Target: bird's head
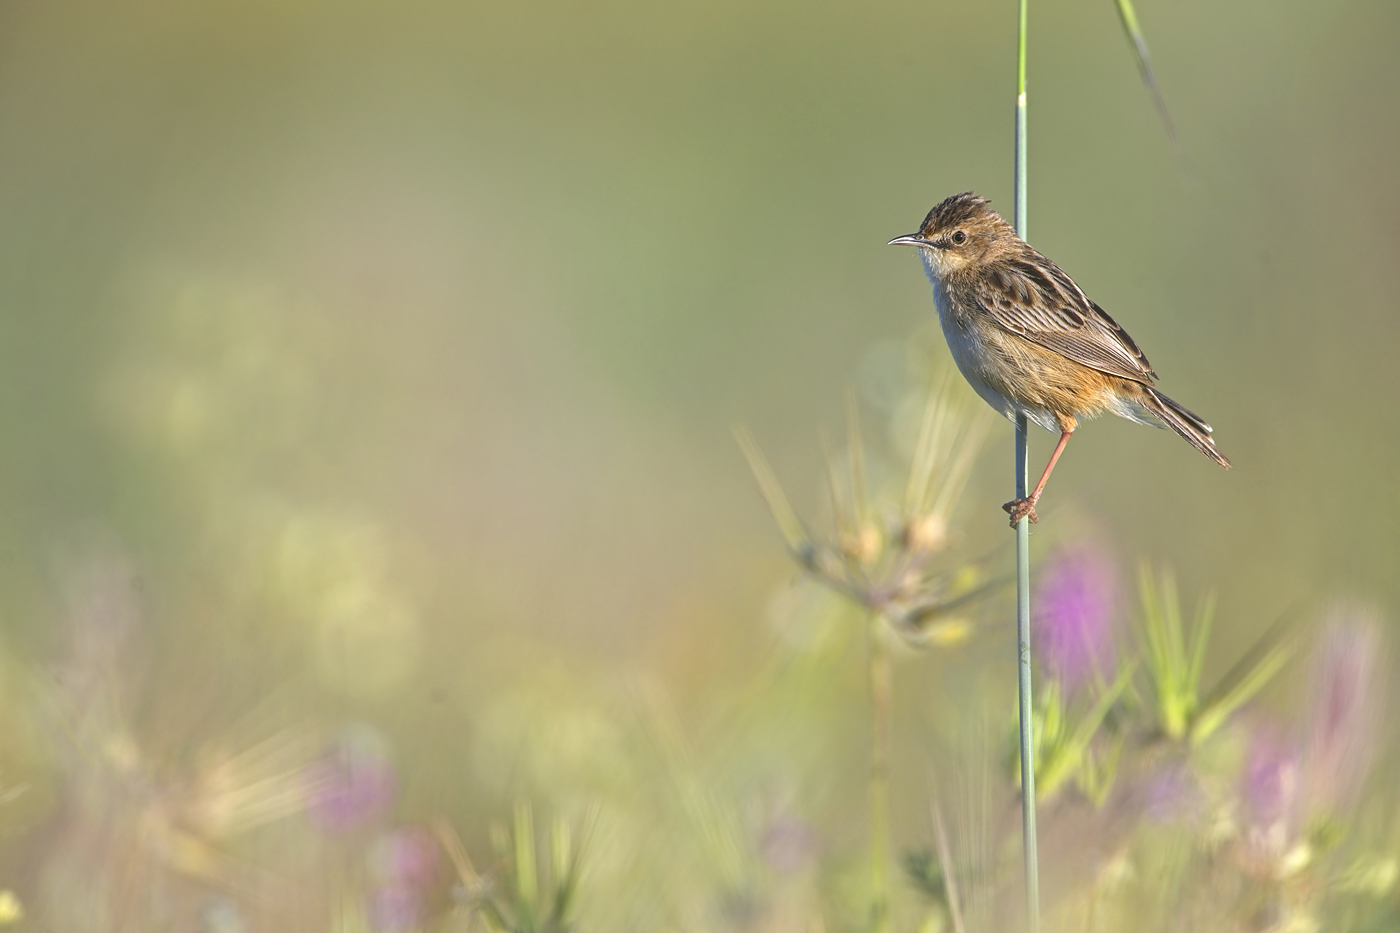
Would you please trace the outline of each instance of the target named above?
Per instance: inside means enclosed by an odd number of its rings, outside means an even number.
[[[990,208],[990,202],[970,192],[966,192],[948,197],[930,211],[917,233],[892,239],[889,245],[908,245],[917,247],[931,277],[940,279],[978,266],[1013,251],[1022,242],[1009,224]]]

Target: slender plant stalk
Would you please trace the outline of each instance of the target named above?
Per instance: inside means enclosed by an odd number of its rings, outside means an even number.
[[[953,933],[966,933],[957,884],[957,877],[954,867],[946,829],[940,807],[935,796],[933,804],[933,815],[936,847],[940,868],[942,873]]]
[[[884,620],[877,614],[871,613],[867,623],[869,670],[872,708],[872,737],[870,783],[871,825],[871,872],[872,884],[871,929],[875,933],[888,933],[890,926],[890,758],[892,703],[892,673],[888,631]]]
[[[1150,92],[1171,141],[1175,144],[1177,140],[1177,134],[1164,97],[1156,78],[1146,40],[1138,21],[1131,0],[1116,0],[1121,24],[1135,51],[1142,79]]]
[[[1024,863],[1027,907],[1027,929],[1032,933],[1040,933],[1033,738],[1033,702],[1031,676],[1029,539],[1029,519],[1023,517],[1016,526],[1017,625],[1019,690],[1019,716]],[[1015,151],[1014,219],[1017,232],[1024,240],[1027,236],[1027,95],[1026,88],[1027,0],[1019,0]],[[1028,495],[1028,421],[1022,412],[1016,419],[1015,448],[1016,496],[1021,499]]]

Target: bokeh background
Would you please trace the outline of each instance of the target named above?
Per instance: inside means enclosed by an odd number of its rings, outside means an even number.
[[[794,616],[859,618],[801,586],[730,428],[747,424],[801,514],[825,522],[821,435],[842,439],[851,394],[875,448],[946,359],[918,261],[886,245],[947,194],[972,188],[1010,210],[1013,3],[608,3],[18,2],[0,8],[0,854],[1,917],[38,929],[245,929],[343,929],[390,922],[358,898],[377,876],[364,855],[398,827],[449,827],[480,871],[493,864],[491,828],[529,799],[537,822],[601,811],[591,928],[787,928],[843,927],[842,890],[859,888],[867,842],[865,685],[858,630],[798,687],[787,684]],[[1210,420],[1236,469],[1226,474],[1173,437],[1114,420],[1078,433],[1050,486],[1037,546],[1091,537],[1127,581],[1138,559],[1174,566],[1187,601],[1213,587],[1220,602],[1206,677],[1219,676],[1279,615],[1341,595],[1393,612],[1400,592],[1393,458],[1400,430],[1395,274],[1400,256],[1399,6],[1358,2],[1145,2],[1138,9],[1180,140],[1169,141],[1109,2],[1031,5],[1030,236],[1146,347],[1167,392]],[[982,729],[997,748],[1013,700],[971,688],[1009,658],[1005,604],[990,599],[968,644],[898,657],[895,847],[927,845],[929,763]],[[961,507],[957,546],[971,556],[1006,546],[1012,430],[995,423]],[[778,907],[743,902],[745,863],[703,827],[726,819],[768,859],[764,872],[819,865]],[[368,761],[335,809],[298,783],[307,761]],[[1283,717],[1303,703],[1300,674],[1261,700]],[[217,832],[187,814],[208,797],[229,811]],[[661,831],[679,807],[700,829]],[[1053,439],[1036,435],[1036,467]]]

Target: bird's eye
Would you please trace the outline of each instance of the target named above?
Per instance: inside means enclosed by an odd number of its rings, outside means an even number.
[[[962,231],[960,230],[953,233],[951,237],[952,244],[961,245],[965,243],[967,239],[967,235]]]

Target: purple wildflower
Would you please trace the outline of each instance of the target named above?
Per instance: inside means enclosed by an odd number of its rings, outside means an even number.
[[[1383,667],[1385,654],[1379,613],[1360,605],[1336,605],[1329,613],[1312,661],[1304,781],[1310,805],[1324,811],[1348,804],[1358,791],[1368,771],[1379,715],[1379,672]]]
[[[379,838],[370,851],[370,871],[374,878],[382,882],[405,885],[419,889],[429,888],[436,881],[440,864],[440,847],[432,833],[420,826],[409,826],[399,828]]]
[[[435,837],[426,829],[416,826],[400,827],[380,837],[369,850],[369,873],[375,883],[370,895],[369,910],[371,927],[382,933],[393,933],[418,927],[422,918],[423,906],[429,893],[438,880],[440,864],[440,849]]]
[[[322,758],[311,766],[308,776],[309,811],[313,822],[327,832],[344,832],[381,818],[392,809],[397,790],[397,778],[388,754],[386,740],[372,727],[361,725],[347,728]]]
[[[1098,676],[1110,678],[1115,659],[1114,628],[1118,616],[1119,584],[1117,570],[1112,560],[1098,547],[1082,545],[1054,555],[1041,575],[1034,619],[1037,654],[1049,675],[1059,681],[1066,693],[1073,693]]]
[[[1150,820],[1159,823],[1169,823],[1179,820],[1193,820],[1200,815],[1205,802],[1203,793],[1192,772],[1184,762],[1170,762],[1159,767],[1147,775],[1143,785],[1145,813]]]
[[[387,884],[375,888],[370,895],[369,906],[369,923],[371,928],[379,933],[400,933],[415,929],[419,926],[423,911],[423,899],[420,892],[405,884]]]
[[[1251,737],[1243,778],[1242,794],[1250,821],[1256,825],[1267,826],[1289,819],[1297,793],[1299,761],[1296,746],[1277,730],[1266,726],[1256,729]]]
[[[777,873],[787,875],[801,870],[813,862],[819,843],[817,831],[809,824],[792,816],[779,816],[769,823],[761,836],[760,847],[765,862]]]
[[[1265,876],[1273,876],[1291,848],[1297,823],[1300,777],[1300,758],[1297,742],[1272,723],[1261,722],[1251,730],[1241,784],[1242,814],[1244,818],[1242,855],[1246,866],[1251,872]]]

